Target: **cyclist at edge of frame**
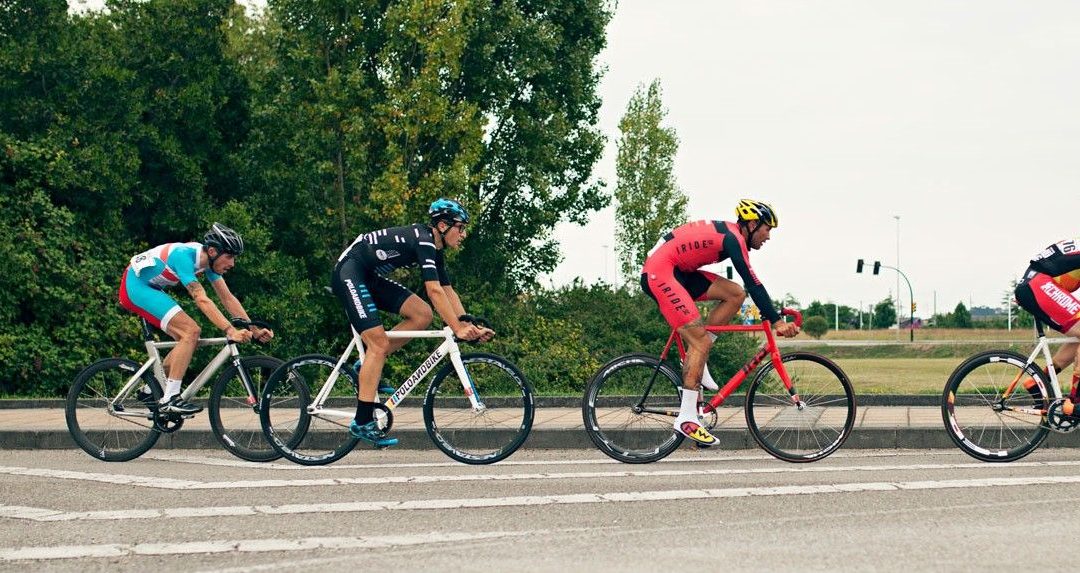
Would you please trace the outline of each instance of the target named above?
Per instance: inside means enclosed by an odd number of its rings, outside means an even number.
[[[1017,285],[1014,292],[1017,303],[1039,320],[1067,336],[1080,338],[1080,302],[1074,294],[1080,287],[1080,238],[1060,240],[1042,250],[1032,258],[1022,280]],[[1059,373],[1071,363],[1074,367],[1071,392],[1062,407],[1062,413],[1068,416],[1080,416],[1080,412],[1074,413],[1074,405],[1078,403],[1078,374],[1080,370],[1080,355],[1077,351],[1080,342],[1063,343],[1044,370],[1052,366]],[[1034,380],[1028,378],[1023,384],[1029,392],[1037,393]]]
[[[674,423],[675,430],[702,446],[715,445],[716,438],[699,424],[697,407],[700,384],[711,390],[719,389],[706,368],[708,355],[716,336],[704,327],[728,324],[740,308],[748,293],[759,309],[764,320],[770,321],[779,335],[791,338],[800,332],[794,323],[783,322],[764,286],[749,264],[749,250],[759,249],[769,240],[771,231],[779,225],[776,211],[766,203],[743,198],[736,207],[736,222],[702,220],[685,224],[664,235],[649,252],[642,270],[641,285],[645,293],[655,300],[663,317],[681,336],[687,347],[683,375],[680,412]],[[700,269],[704,265],[720,262],[729,259],[747,287],[747,291],[736,283]],[[695,301],[719,300],[703,321]]]
[[[428,209],[429,222],[388,228],[360,234],[339,257],[332,274],[332,290],[343,306],[351,326],[360,336],[365,348],[364,358],[360,368],[356,415],[349,428],[351,435],[377,448],[397,445],[398,439],[388,437],[377,425],[374,416],[377,388],[387,356],[402,347],[409,339],[389,339],[378,314],[379,310],[400,315],[402,319],[391,331],[424,330],[432,323],[432,308],[417,295],[384,275],[396,269],[419,266],[426,294],[441,318],[459,340],[488,342],[495,334],[493,330],[473,324],[473,317],[467,315],[445,268],[444,251],[447,247],[458,250],[466,236],[470,216],[458,201],[440,197]]]
[[[202,411],[202,407],[183,400],[180,395],[183,377],[189,366],[202,329],[164,290],[179,284],[187,290],[201,312],[233,342],[248,342],[253,338],[264,343],[274,337],[273,331],[253,326],[250,330],[235,328],[209,297],[197,277],[202,273],[207,277],[223,307],[233,316],[250,320],[241,303],[231,292],[223,276],[235,266],[237,257],[243,253],[244,243],[236,231],[215,222],[203,237],[203,242],[173,243],[162,244],[132,257],[121,279],[119,298],[122,307],[146,319],[149,323],[170,335],[177,343],[162,362],[166,378],[160,410],[167,413],[192,414]],[[145,389],[140,389],[136,397],[144,402],[150,397]]]

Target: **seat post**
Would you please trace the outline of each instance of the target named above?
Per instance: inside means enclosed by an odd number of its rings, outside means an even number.
[[[148,322],[145,318],[140,318],[142,334],[144,341],[148,342],[154,340],[153,332]]]

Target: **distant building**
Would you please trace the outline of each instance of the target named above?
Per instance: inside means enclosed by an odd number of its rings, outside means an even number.
[[[982,306],[971,307],[970,312],[969,310],[973,322],[989,321],[1008,318],[1006,312],[1002,309]]]

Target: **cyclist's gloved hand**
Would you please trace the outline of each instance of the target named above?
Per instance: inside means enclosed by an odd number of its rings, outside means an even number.
[[[491,327],[490,322],[484,317],[466,314],[459,316],[459,320],[465,323],[470,323],[476,326],[480,334],[478,336],[475,340],[482,342],[490,341],[495,335],[495,331]]]

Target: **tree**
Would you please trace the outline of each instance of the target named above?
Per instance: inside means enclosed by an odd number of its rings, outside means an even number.
[[[951,314],[951,326],[955,328],[972,328],[972,321],[970,313],[963,303],[959,302],[955,309]]]
[[[803,324],[803,329],[807,334],[816,339],[819,339],[829,331],[829,323],[823,316],[815,315],[804,319]]]
[[[664,232],[686,221],[687,197],[678,189],[673,172],[674,159],[678,148],[678,141],[674,128],[661,126],[666,114],[661,99],[661,86],[657,78],[646,88],[640,84],[635,91],[619,124],[621,133],[616,160],[616,247],[623,277],[632,279],[639,271],[648,251]]]
[[[1033,318],[1032,314],[1015,303],[1015,290],[1019,282],[1016,278],[1009,281],[1009,286],[1007,290],[1003,292],[1001,301],[1002,306],[1006,308],[1006,315],[1011,311],[1012,319],[1012,324],[1018,327],[1033,327]]]
[[[896,323],[896,311],[893,299],[890,297],[881,301],[874,306],[873,320],[872,324],[874,328],[888,328],[892,326]]]

